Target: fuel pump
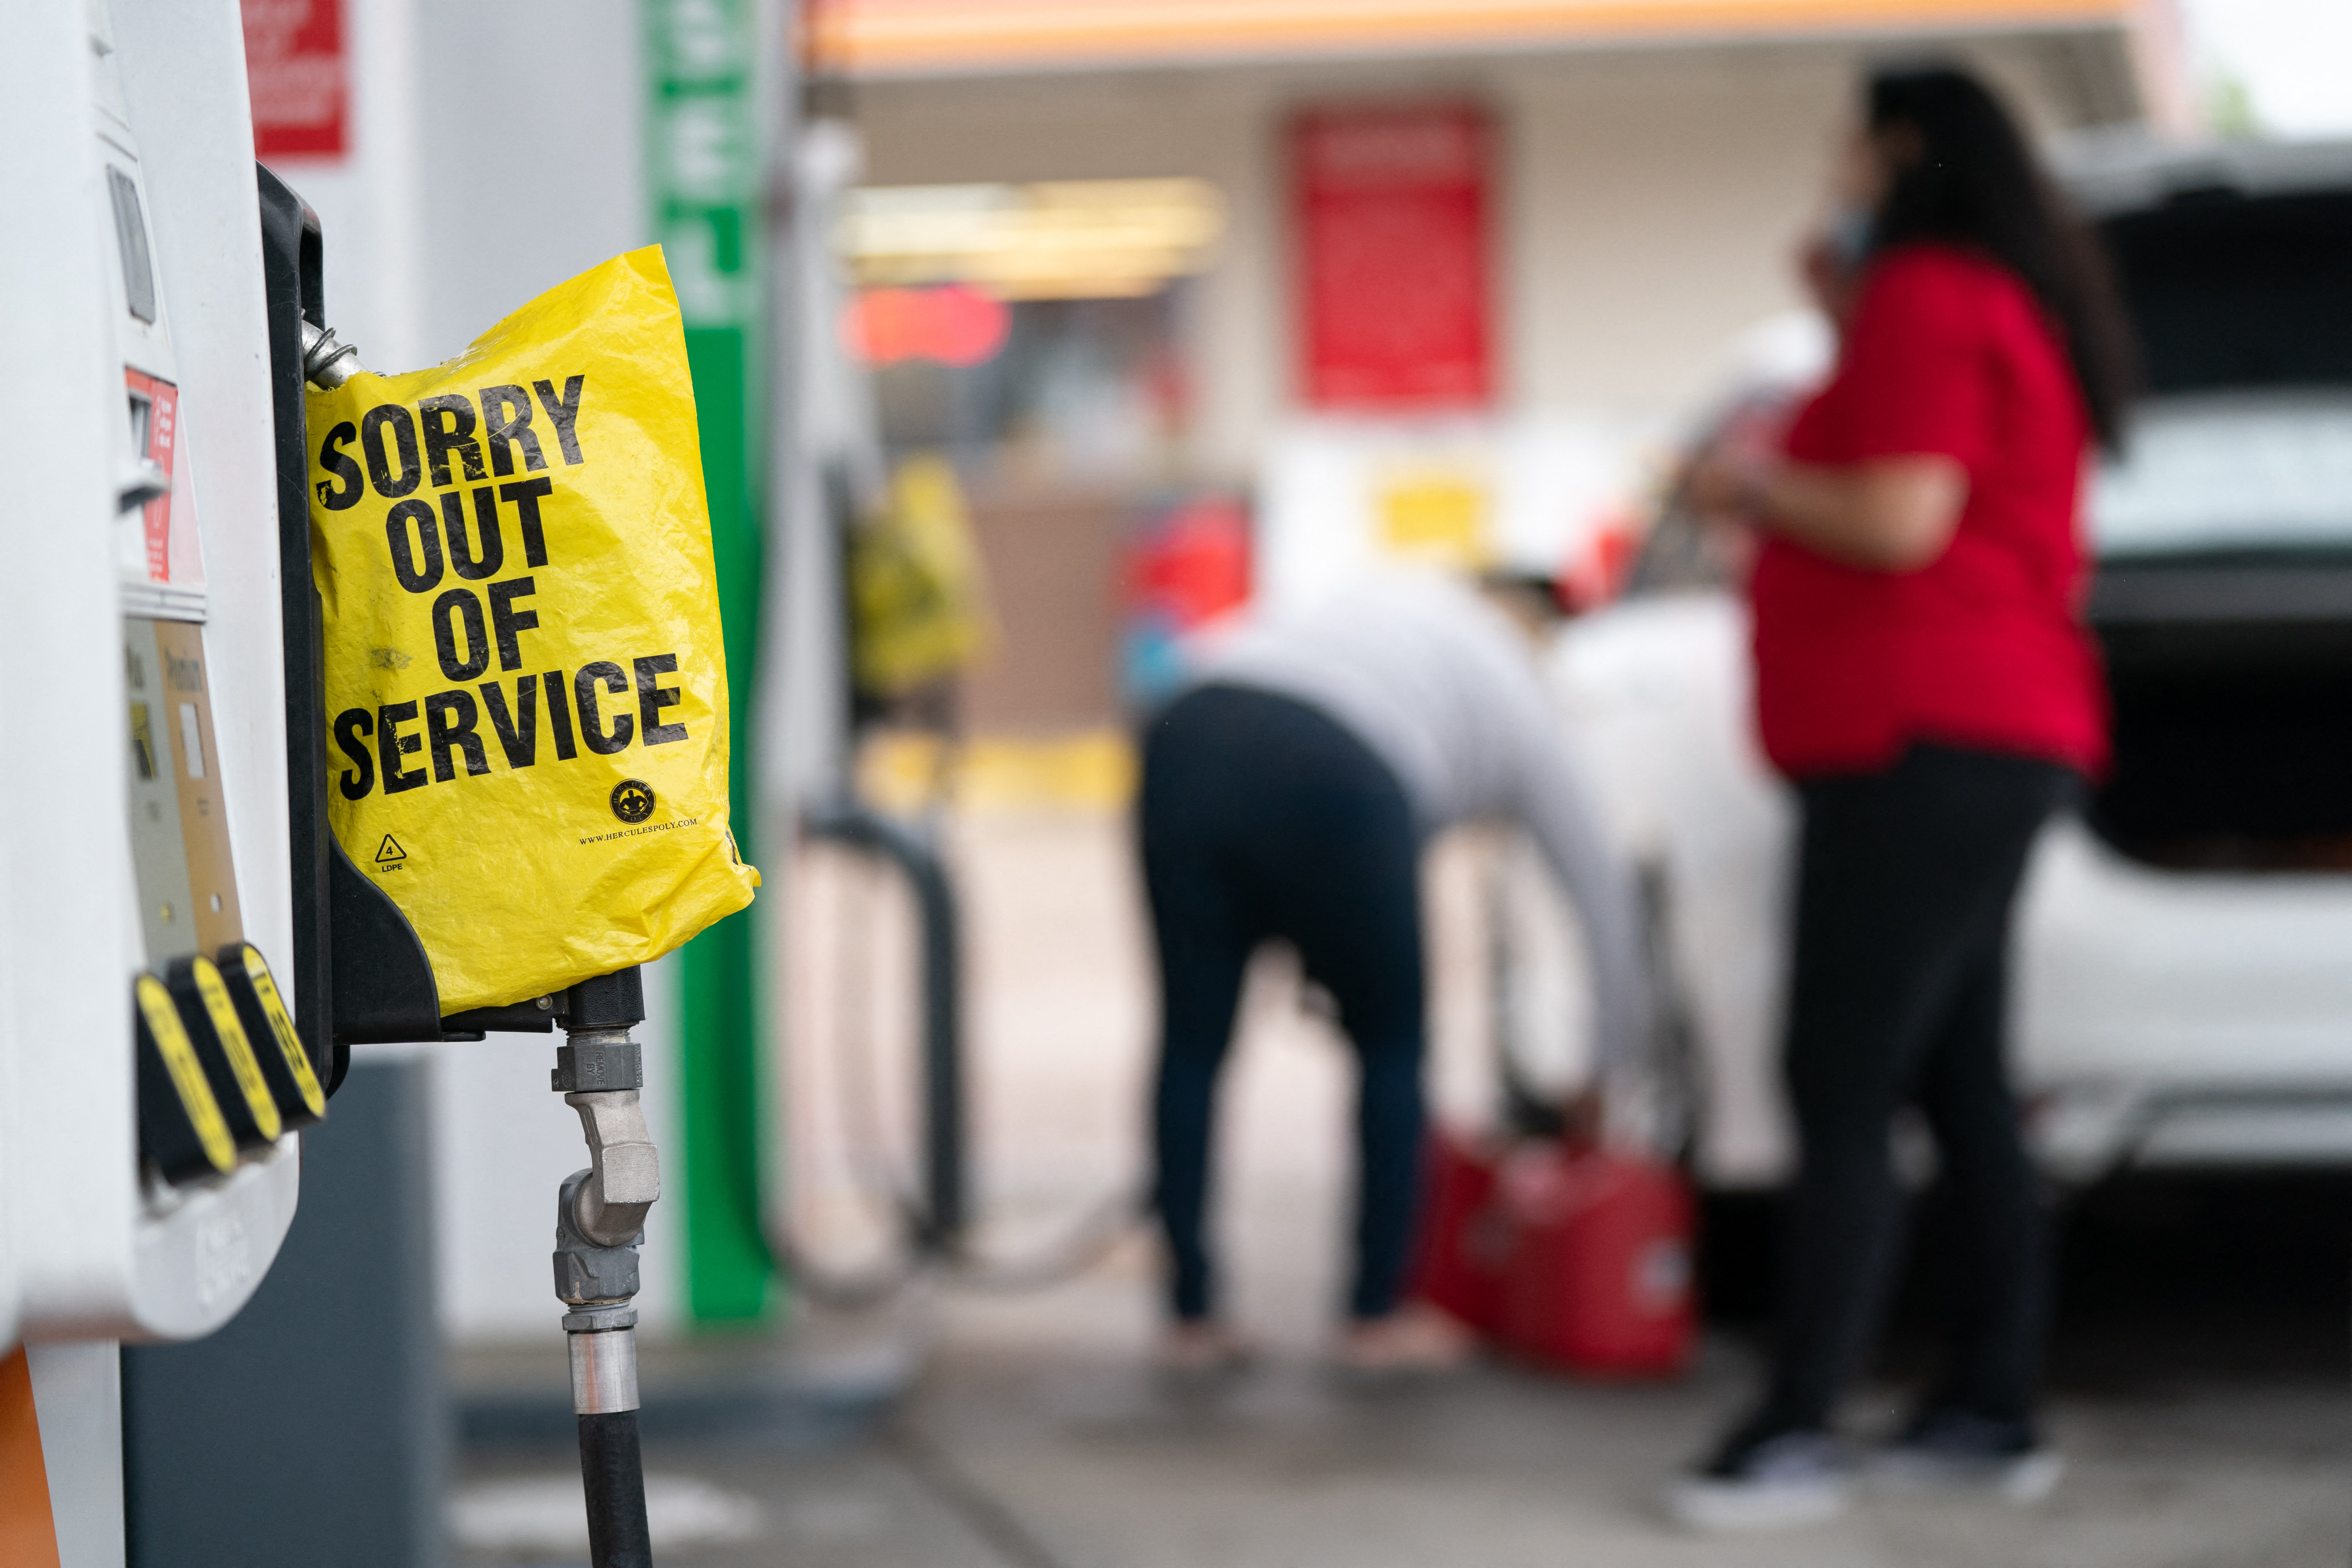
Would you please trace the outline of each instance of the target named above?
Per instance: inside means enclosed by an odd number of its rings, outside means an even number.
[[[558,373],[533,401],[467,406],[520,497],[510,570],[549,592],[565,566],[626,554],[610,544],[565,562],[564,504],[596,506],[641,545],[647,517],[668,528],[654,548],[685,562],[700,526],[702,593],[683,567],[669,586],[682,640],[564,655],[577,669],[525,672],[498,730],[455,717],[466,689],[428,694],[440,780],[484,778],[488,745],[525,784],[534,700],[546,759],[624,772],[593,786],[599,831],[509,818],[638,877],[600,934],[645,950],[577,967],[520,999],[436,969],[436,932],[385,891],[386,855],[363,871],[332,830],[354,776],[331,784],[330,740],[383,759],[383,793],[437,777],[402,766],[418,734],[362,748],[330,714],[335,624],[313,585],[314,436],[305,396],[364,374],[328,325],[319,225],[294,191],[255,164],[235,0],[20,7],[0,56],[0,199],[38,241],[0,248],[0,538],[12,564],[0,652],[19,682],[14,744],[0,762],[0,1456],[46,1455],[45,1488],[0,1487],[0,1560],[122,1561],[119,1341],[201,1338],[239,1312],[273,1261],[297,1205],[302,1130],[325,1118],[354,1044],[481,1040],[488,1030],[562,1031],[552,1082],[582,1121],[590,1158],[560,1189],[552,1279],[568,1336],[596,1563],[649,1562],[635,1415],[636,1243],[659,1191],[658,1161],[640,1104],[641,963],[749,900],[755,879],[725,833],[725,799],[696,804],[725,770],[725,695],[682,340],[658,252],[634,253],[593,275],[669,309],[661,374],[606,359],[593,386]],[[590,468],[579,447],[647,422],[573,423],[615,388],[665,413],[669,468],[610,448]],[[530,584],[509,579],[499,632],[557,644],[561,617],[515,607]],[[645,870],[650,846],[692,846],[696,903]],[[577,498],[654,472],[657,504]],[[458,490],[408,505],[424,528],[466,510]],[[465,583],[497,569],[486,553],[450,562]],[[623,614],[619,637],[659,619]]]
[[[268,304],[239,23],[233,4],[121,6],[16,7],[0,58],[0,200],[21,228],[0,259],[0,544],[10,560],[0,655],[32,693],[0,763],[0,1450],[40,1456],[47,1485],[0,1487],[0,1558],[82,1563],[121,1560],[119,1342],[200,1338],[237,1314],[272,1263],[298,1204],[301,1130],[324,1117],[331,1075],[320,978],[299,939],[278,579],[281,534]]]

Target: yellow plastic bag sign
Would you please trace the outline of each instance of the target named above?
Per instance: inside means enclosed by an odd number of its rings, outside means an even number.
[[[696,418],[677,303],[657,247],[619,257],[541,295],[447,363],[405,375],[353,374],[341,388],[309,393],[314,569],[323,605],[331,828],[351,858],[406,914],[431,958],[444,1013],[521,1001],[666,953],[751,900],[759,875],[739,858],[728,824],[728,694]]]
[[[892,477],[886,510],[856,531],[849,544],[853,669],[861,689],[893,697],[970,665],[988,646],[991,626],[981,563],[953,468],[939,455],[919,455],[903,461]]]

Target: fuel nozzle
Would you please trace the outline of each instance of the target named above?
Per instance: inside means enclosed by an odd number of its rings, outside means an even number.
[[[237,1164],[236,1142],[177,1005],[163,980],[142,973],[133,982],[134,1048],[137,1054],[139,1134],[142,1159],[165,1181],[175,1184],[226,1175]]]
[[[173,961],[163,980],[205,1071],[215,1100],[238,1149],[255,1152],[275,1143],[285,1130],[285,1122],[222,973],[211,960],[197,954]]]
[[[297,1129],[321,1121],[327,1113],[326,1094],[264,955],[250,942],[238,942],[221,948],[215,964],[251,1046],[257,1068],[286,1128]]]
[[[133,981],[142,1156],[165,1182],[177,1184],[226,1175],[247,1156],[268,1151],[287,1131],[316,1123],[326,1114],[323,1092],[264,957],[249,943],[233,943],[220,950],[219,963],[198,954],[173,959],[163,975],[141,974]]]

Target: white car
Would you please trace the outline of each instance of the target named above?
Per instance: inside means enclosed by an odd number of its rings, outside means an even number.
[[[2116,716],[2116,766],[2079,810],[2053,821],[2035,849],[2021,896],[2012,994],[2017,1072],[2038,1154],[2054,1178],[2079,1183],[2122,1167],[2352,1164],[2352,144],[2183,153],[2114,149],[2075,169],[2069,184],[2106,237],[2147,353],[2148,387],[2126,458],[2100,473],[2091,510],[2097,571],[2088,613],[2107,658]],[[1745,606],[1671,517],[1654,533],[1633,593],[1562,633],[1551,670],[1613,829],[1663,887],[1671,980],[1688,1022],[1700,1179],[1717,1190],[1772,1185],[1790,1172],[1792,1149],[1778,1079],[1778,1034],[1795,811],[1753,742]]]

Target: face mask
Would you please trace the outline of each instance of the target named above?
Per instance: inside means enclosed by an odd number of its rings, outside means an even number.
[[[1842,265],[1849,268],[1859,266],[1869,251],[1873,237],[1874,215],[1866,209],[1845,205],[1832,214],[1826,227],[1825,237],[1829,249]]]

